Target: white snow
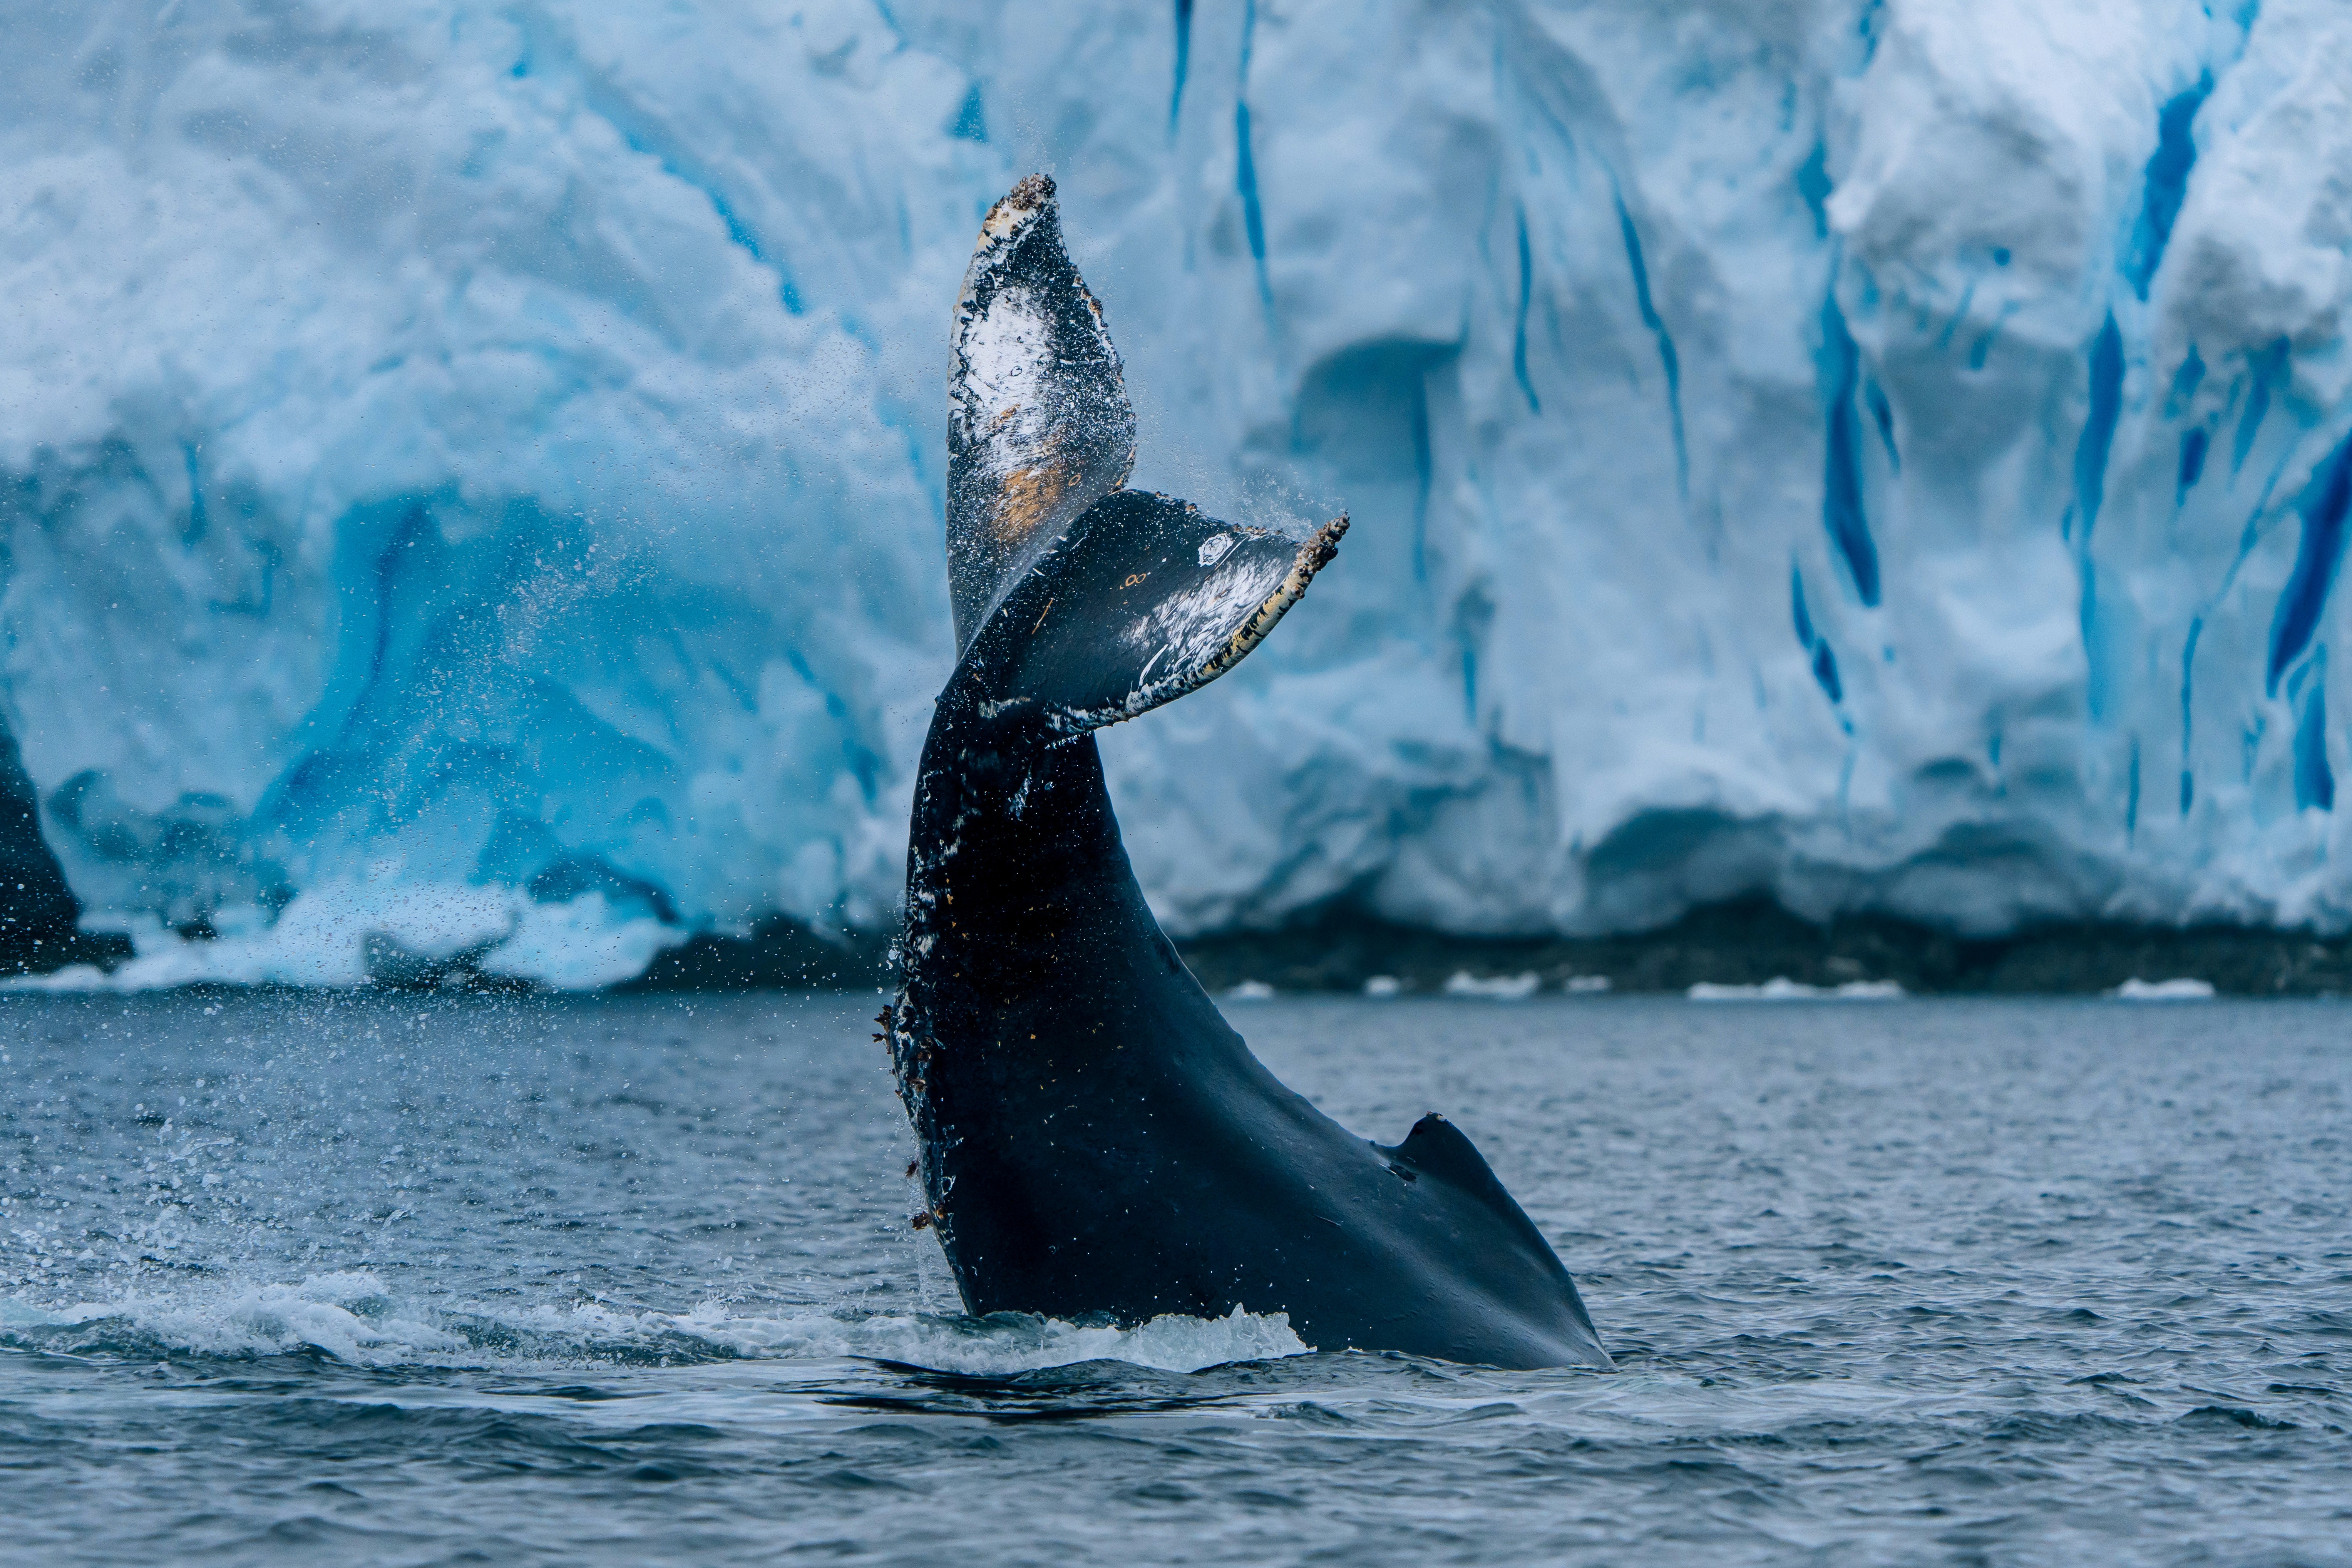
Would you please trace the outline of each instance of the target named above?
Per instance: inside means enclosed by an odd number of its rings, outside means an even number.
[[[1157,908],[1178,931],[1268,921],[1350,890],[1386,918],[1494,934],[1619,931],[1758,890],[1811,918],[1875,909],[1985,934],[2047,917],[2352,925],[2340,813],[2352,680],[2328,678],[2346,520],[2328,486],[2352,424],[2352,8],[2326,0],[2207,9],[2188,0],[1811,0],[1694,14],[1629,0],[1580,5],[1195,7],[1183,82],[1167,5],[830,0],[788,8],[297,3],[273,10],[93,4],[14,17],[0,105],[0,699],[71,881],[100,921],[135,933],[139,984],[197,977],[348,980],[372,931],[562,984],[600,984],[693,928],[740,929],[775,910],[826,927],[893,919],[915,756],[952,647],[940,545],[948,322],[981,214],[1024,172],[1052,170],[1073,252],[1107,310],[1141,426],[1136,483],[1244,525],[1355,518],[1339,559],[1242,669],[1104,741],[1126,841]]]

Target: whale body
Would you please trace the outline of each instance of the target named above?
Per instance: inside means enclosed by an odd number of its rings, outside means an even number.
[[[1460,1130],[1431,1114],[1391,1147],[1351,1135],[1265,1069],[1191,974],[1150,910],[1124,852],[1092,731],[1172,700],[1228,670],[1265,637],[1337,551],[1344,516],[1306,540],[1217,521],[1181,500],[1125,489],[1136,426],[1101,309],[1066,255],[1052,182],[1032,175],[988,215],[956,308],[950,394],[948,558],[960,660],[938,703],[918,773],[897,1000],[882,1016],[899,1090],[915,1129],[926,1208],[969,1310],[1137,1322],[1162,1314],[1285,1313],[1305,1342],[1507,1366],[1610,1365],[1569,1272]]]

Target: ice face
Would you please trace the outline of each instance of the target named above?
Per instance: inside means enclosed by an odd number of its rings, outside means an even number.
[[[1345,560],[1235,677],[1105,740],[1128,846],[1165,920],[1179,931],[1276,919],[1345,891],[1390,917],[1481,931],[1622,929],[1755,889],[1811,914],[1872,907],[1987,932],[2047,915],[2352,922],[2334,804],[2352,694],[2326,676],[2352,486],[2344,323],[2352,287],[2352,14],[2332,0],[2245,5],[1911,0],[1756,5],[1036,5],[841,1],[796,8],[547,6],[79,7],[15,19],[0,110],[0,702],[60,862],[90,917],[188,966],[165,928],[219,913],[222,963],[347,975],[353,937],[441,895],[490,967],[592,984],[687,930],[783,912],[821,925],[888,922],[922,721],[953,654],[941,548],[950,312],[982,213],[1023,173],[1052,169],[1073,254],[1104,304],[1142,432],[1135,486],[1186,494],[1224,517],[1355,515]],[[271,931],[299,909],[320,953]]]

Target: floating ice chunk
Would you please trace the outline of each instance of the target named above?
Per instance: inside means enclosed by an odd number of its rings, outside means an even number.
[[[1777,976],[1759,985],[1696,983],[1685,993],[1689,1000],[1703,1002],[1831,1000],[1864,1001],[1901,999],[1907,994],[1898,983],[1891,981],[1854,981],[1831,987],[1816,986]]]
[[[1818,994],[1816,988],[1777,977],[1761,985],[1702,982],[1692,984],[1685,992],[1686,999],[1696,1002],[1712,1002],[1795,999]]]
[[[1263,1001],[1274,998],[1277,994],[1275,986],[1252,979],[1246,979],[1226,991],[1226,1000],[1241,1002]]]
[[[2198,978],[2178,977],[2152,983],[2135,977],[2125,981],[2108,994],[2119,1000],[2150,1002],[2208,1000],[2215,997],[2216,990],[2211,983]]]
[[[1474,976],[1466,971],[1458,971],[1444,983],[1444,991],[1448,996],[1475,997],[1500,1001],[1521,1001],[1532,996],[1540,987],[1540,977],[1532,971],[1507,976]]]
[[[1577,975],[1569,977],[1564,984],[1563,990],[1569,994],[1593,994],[1609,993],[1612,988],[1612,981],[1607,975]]]
[[[1400,995],[1404,988],[1400,977],[1383,974],[1370,977],[1364,983],[1363,993],[1368,998],[1391,998]]]

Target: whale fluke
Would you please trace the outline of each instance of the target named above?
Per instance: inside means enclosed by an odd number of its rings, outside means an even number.
[[[1187,503],[1155,494],[1121,490],[1092,506],[1002,601],[1003,630],[972,647],[975,674],[990,694],[992,718],[1027,705],[1057,733],[1077,734],[1137,715],[1203,684],[1235,665],[1299,598],[1315,572],[1332,558],[1348,521],[1342,516],[1302,543],[1266,530],[1226,525]]]
[[[985,220],[957,301],[951,347],[947,532],[950,595],[960,653],[1012,584],[1088,509],[1125,483],[1134,461],[1135,419],[1101,308],[1074,268],[1063,244],[1053,181],[1038,174],[1024,179],[993,206]]]
[[[1610,1364],[1567,1270],[1465,1134],[1433,1114],[1391,1148],[1352,1136],[1270,1075],[1223,1020],[1153,919],[1126,858],[1091,731],[1167,702],[1233,668],[1297,601],[1346,531],[1342,516],[1305,540],[1210,518],[1184,500],[1120,489],[1133,461],[1134,420],[1100,309],[1064,253],[1051,182],[1033,175],[988,215],[958,309],[950,407],[948,552],[960,659],[937,705],[917,777],[898,998],[883,1016],[898,1085],[916,1131],[927,1211],[969,1310],[1139,1321],[1164,1313],[1285,1312],[1307,1342],[1507,1365]]]

